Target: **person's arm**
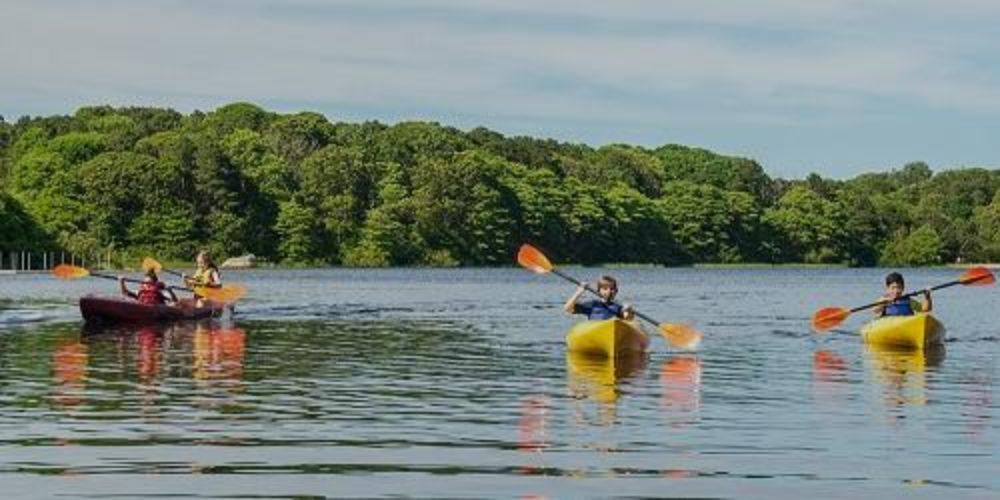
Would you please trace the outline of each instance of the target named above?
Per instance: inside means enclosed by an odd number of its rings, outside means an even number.
[[[121,276],[118,277],[120,287],[120,291],[123,296],[135,299],[137,298],[136,294],[135,294],[128,289],[125,283],[125,278]]]
[[[574,314],[576,311],[576,304],[581,295],[586,291],[585,284],[587,283],[581,282],[575,291],[566,302],[564,305],[564,311],[569,314]]]
[[[627,321],[632,321],[635,317],[635,313],[633,308],[631,304],[624,304],[621,311],[621,318]]]
[[[217,269],[213,269],[209,275],[209,283],[206,285],[213,288],[221,288],[222,285],[221,280],[221,275]]]
[[[169,303],[177,303],[178,299],[175,293],[172,288],[168,287],[164,287],[161,293]]]
[[[933,308],[933,304],[931,296],[931,292],[929,288],[923,291],[924,299],[922,306],[922,312],[926,313],[930,313]]]
[[[888,299],[884,296],[879,298],[880,305],[876,306],[873,310],[874,316],[877,318],[884,316],[885,310],[888,303]]]

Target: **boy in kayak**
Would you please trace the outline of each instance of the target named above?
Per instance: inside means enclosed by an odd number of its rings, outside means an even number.
[[[589,320],[603,320],[617,317],[626,320],[633,320],[634,313],[630,304],[623,305],[613,302],[618,291],[617,282],[612,276],[604,275],[598,280],[597,289],[600,298],[580,301],[580,297],[586,290],[586,282],[581,282],[577,289],[564,305],[564,310],[570,314],[586,314]]]
[[[875,315],[878,317],[889,316],[908,316],[913,315],[917,312],[923,312],[927,313],[931,312],[933,307],[930,290],[928,289],[923,290],[924,299],[922,303],[910,298],[901,298],[904,293],[905,287],[904,279],[900,273],[892,272],[886,276],[885,280],[886,288],[886,293],[882,297],[884,304],[875,308]]]
[[[151,269],[148,270],[139,287],[137,292],[130,291],[126,285],[124,277],[119,276],[119,281],[122,295],[132,298],[143,304],[152,305],[156,305],[169,303],[176,303],[178,300],[172,289],[166,287],[163,283],[159,281],[155,271]]]

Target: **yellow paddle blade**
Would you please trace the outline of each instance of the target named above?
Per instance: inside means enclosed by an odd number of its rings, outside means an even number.
[[[52,269],[52,274],[61,279],[75,279],[89,276],[90,272],[86,269],[81,267],[65,264],[61,264]]]
[[[666,340],[673,346],[681,349],[690,350],[696,350],[700,344],[703,337],[701,333],[687,325],[677,324],[661,323],[658,326]]]
[[[812,318],[812,326],[815,331],[822,332],[835,327],[844,321],[851,313],[848,309],[840,307],[825,307],[815,312]]]
[[[517,255],[517,260],[520,265],[531,271],[541,274],[549,272],[552,268],[551,264],[544,254],[529,244],[522,244]]]
[[[988,269],[984,267],[975,267],[970,269],[959,278],[963,285],[972,286],[983,286],[995,283],[995,278],[992,272]]]
[[[156,260],[151,257],[145,257],[142,261],[141,266],[144,271],[152,270],[159,275],[162,270],[162,265]]]
[[[220,288],[208,287],[195,287],[194,291],[199,295],[213,301],[227,303],[234,302],[245,296],[247,290],[245,286],[237,284],[233,284],[224,286]]]

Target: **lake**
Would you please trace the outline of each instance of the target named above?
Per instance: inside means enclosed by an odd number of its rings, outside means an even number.
[[[809,317],[819,306],[868,304],[881,293],[884,269],[801,269],[565,268],[567,274],[592,280],[606,271],[620,279],[621,300],[662,321],[690,323],[706,335],[695,353],[675,352],[655,333],[650,354],[613,365],[566,355],[563,335],[577,319],[560,312],[573,287],[553,276],[535,275],[520,269],[263,270],[225,273],[227,281],[245,284],[250,292],[230,319],[170,326],[85,330],[75,300],[87,293],[115,294],[117,283],[93,278],[67,282],[42,274],[0,275],[0,485],[8,498],[170,497],[174,498],[435,497],[566,498],[570,497],[861,498],[998,498],[997,354],[1000,343],[996,287],[955,287],[935,294],[935,312],[949,330],[945,348],[917,354],[866,349],[856,333],[871,314],[858,312],[836,330],[818,337],[809,331]],[[910,290],[956,279],[960,271],[945,269],[903,270]]]

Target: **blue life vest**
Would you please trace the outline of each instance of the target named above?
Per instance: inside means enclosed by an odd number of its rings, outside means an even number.
[[[883,315],[886,316],[909,316],[915,314],[911,302],[909,298],[902,299],[898,299],[890,303],[885,307]]]
[[[576,303],[574,309],[574,313],[581,314],[586,314],[590,320],[604,320],[622,316],[622,306],[616,303],[606,303],[602,300],[596,299]]]

